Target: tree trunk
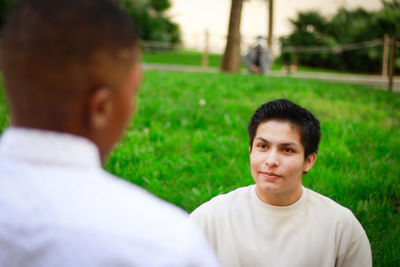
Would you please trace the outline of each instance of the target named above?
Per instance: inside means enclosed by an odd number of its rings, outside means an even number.
[[[232,72],[239,72],[240,68],[240,38],[241,40],[240,32],[241,14],[242,10],[243,0],[232,0],[230,17],[229,24],[227,41],[225,51],[222,59],[221,66],[221,71]]]
[[[273,29],[273,14],[274,16],[273,7],[273,0],[268,0],[268,15],[269,13],[268,20],[268,37],[267,42],[270,53],[272,51],[272,47]]]

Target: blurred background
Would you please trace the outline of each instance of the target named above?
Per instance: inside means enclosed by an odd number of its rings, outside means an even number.
[[[308,68],[354,73],[372,74],[386,76],[400,71],[400,57],[396,57],[396,52],[400,46],[400,2],[396,0],[307,0],[303,1],[289,0],[201,0],[116,0],[119,5],[129,14],[139,27],[144,53],[143,61],[149,63],[188,65],[219,68],[223,71],[238,72],[244,67],[240,65],[240,55],[244,55],[255,43],[256,36],[260,36],[265,39],[270,53],[272,70],[286,70],[285,66],[295,65],[295,70],[309,70]],[[0,5],[0,27],[4,23],[7,12],[18,0],[1,0]],[[390,49],[393,43],[394,52]],[[161,52],[165,53],[163,58]]]
[[[223,53],[225,47],[229,18],[231,4],[231,0],[220,0],[216,1],[210,0],[197,1],[179,0],[171,0],[171,7],[167,12],[175,22],[179,24],[181,31],[183,44],[186,48],[202,51],[204,43],[204,31],[208,28],[210,36],[210,50],[219,53]],[[326,0],[322,1],[316,0],[299,1],[293,0],[275,0],[273,8],[274,18],[273,32],[274,34],[274,44],[276,48],[280,47],[279,37],[290,35],[294,29],[293,25],[289,20],[295,20],[300,12],[308,12],[313,11],[320,14],[322,17],[331,18],[342,8],[349,10],[361,8],[368,12],[373,12],[380,9],[384,6],[380,0]],[[243,46],[243,50],[253,42],[257,35],[268,36],[268,16],[269,10],[268,1],[262,0],[251,0],[245,2],[242,9],[242,17],[241,30]]]

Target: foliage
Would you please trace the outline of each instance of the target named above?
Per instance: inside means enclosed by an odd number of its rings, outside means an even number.
[[[399,0],[392,1],[383,1],[383,8],[378,11],[369,12],[361,8],[349,11],[343,8],[339,9],[336,15],[329,20],[324,18],[316,12],[307,12],[299,13],[297,18],[291,21],[293,28],[293,32],[288,36],[280,38],[282,47],[289,46],[332,46],[345,44],[358,43],[378,39],[382,40],[385,34],[396,36],[397,40],[400,40],[400,4]],[[342,71],[360,72],[367,73],[378,73],[381,71],[382,57],[382,46],[359,49],[358,50],[314,53],[298,53],[286,52],[281,54],[281,60],[288,64],[293,62],[303,65],[330,68]],[[400,71],[400,62],[397,62],[396,69]]]
[[[152,8],[158,12],[162,12],[167,10],[167,9],[171,7],[171,2],[170,4],[169,0],[150,0],[150,3],[149,3]]]
[[[171,5],[170,0],[117,0],[117,2],[124,11],[130,16],[137,26],[139,34],[142,40],[146,40],[168,42],[175,44],[180,42],[180,33],[178,25],[172,22],[164,13]],[[11,7],[19,0],[0,0],[0,30],[5,22],[6,17]]]
[[[0,29],[1,31],[2,27],[5,23],[7,15],[10,9],[16,4],[17,0],[1,0],[0,3]]]
[[[125,10],[135,23],[137,25],[139,34],[142,40],[151,41],[169,42],[174,44],[180,42],[180,33],[178,25],[172,22],[164,13],[171,5],[169,0],[118,0],[118,3],[124,11]]]

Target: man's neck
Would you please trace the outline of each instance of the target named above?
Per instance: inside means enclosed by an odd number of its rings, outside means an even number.
[[[259,199],[263,202],[270,205],[275,206],[288,206],[293,204],[298,201],[301,197],[303,193],[303,189],[301,184],[286,192],[277,192],[279,193],[271,192],[266,192],[260,189],[260,188],[257,184],[256,187],[256,194]]]

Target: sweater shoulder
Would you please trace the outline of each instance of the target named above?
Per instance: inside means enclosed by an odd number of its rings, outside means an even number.
[[[328,197],[314,191],[310,189],[305,189],[308,190],[308,196],[307,203],[317,212],[322,216],[329,219],[330,221],[340,225],[345,228],[351,225],[356,227],[358,232],[362,232],[362,227],[353,213],[350,209],[340,204]]]
[[[227,211],[234,207],[241,205],[245,202],[246,199],[250,199],[251,190],[253,189],[253,185],[241,187],[227,193],[221,194],[214,197],[208,201],[202,204],[197,208],[190,214],[191,217],[202,216],[209,216],[224,213],[222,212]]]

